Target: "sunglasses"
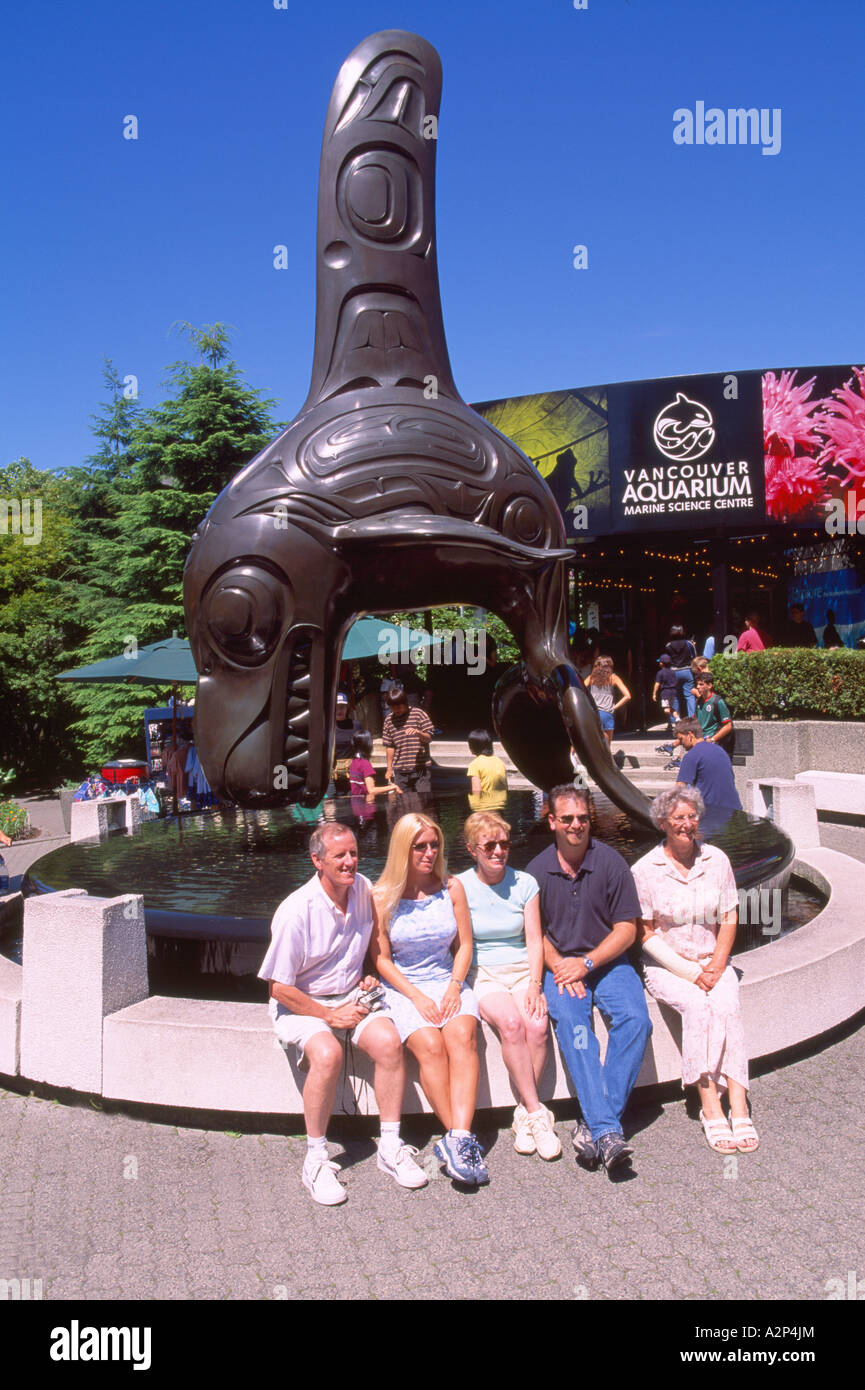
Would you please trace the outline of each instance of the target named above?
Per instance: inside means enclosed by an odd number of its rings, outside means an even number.
[[[487,855],[491,855],[496,849],[500,849],[504,851],[509,850],[511,843],[509,839],[500,839],[498,840],[491,840],[478,844],[477,848],[481,850]]]
[[[430,841],[417,843],[412,845],[412,849],[414,852],[423,853],[429,850],[437,851],[439,847],[438,840],[432,840]]]
[[[589,825],[591,817],[588,815],[565,814],[567,815],[554,815],[554,818],[567,827],[571,826],[575,822],[581,826]]]

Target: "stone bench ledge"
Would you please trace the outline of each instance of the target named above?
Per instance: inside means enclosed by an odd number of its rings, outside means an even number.
[[[797,772],[794,780],[798,783],[803,783],[813,787],[818,810],[852,815],[865,816],[865,775],[845,772],[826,772],[814,769]]]

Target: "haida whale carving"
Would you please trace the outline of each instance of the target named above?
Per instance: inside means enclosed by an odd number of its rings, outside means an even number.
[[[571,778],[571,745],[607,795],[642,822],[649,804],[611,762],[594,705],[573,667],[568,648],[565,532],[552,495],[526,456],[462,402],[451,375],[440,307],[434,225],[435,138],[441,85],[441,66],[434,48],[413,34],[389,30],[364,39],[343,64],[331,96],[324,132],[319,186],[316,337],[310,394],[296,420],[222,491],[195,535],[185,574],[185,613],[199,675],[196,708],[196,745],[208,779],[217,792],[247,807],[321,800],[330,776],[339,659],[347,630],[358,615],[458,602],[478,604],[501,615],[518,641],[524,665],[501,682],[494,698],[496,727],[517,766],[542,787]]]

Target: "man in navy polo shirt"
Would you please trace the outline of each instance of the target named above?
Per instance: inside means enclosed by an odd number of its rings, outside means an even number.
[[[714,806],[729,810],[742,808],[736,788],[730,759],[726,752],[716,743],[704,738],[702,728],[698,719],[685,719],[676,724],[676,740],[685,751],[678,772],[677,782],[697,787],[707,807]]]
[[[651,1028],[642,982],[625,955],[634,940],[641,907],[632,875],[621,854],[591,836],[588,791],[565,783],[548,792],[549,822],[556,841],[526,867],[539,883],[546,966],[544,990],[560,1050],[575,1086],[583,1117],[573,1137],[578,1163],[591,1168],[601,1159],[608,1172],[628,1162],[633,1151],[622,1135],[621,1117],[638,1074]],[[610,1035],[604,1064],[592,1026],[592,1005],[599,1007]]]

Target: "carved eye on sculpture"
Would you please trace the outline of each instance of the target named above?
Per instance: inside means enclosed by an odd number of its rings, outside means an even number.
[[[363,240],[371,244],[403,249],[413,245],[421,235],[423,202],[420,175],[417,165],[404,154],[390,149],[380,149],[353,155],[340,171],[337,183],[337,205],[344,224]]]
[[[273,652],[282,629],[285,610],[290,600],[287,586],[267,571],[251,566],[242,566],[225,572],[216,582],[203,602],[204,618],[213,641],[230,660],[244,666],[255,666],[264,662]]]
[[[501,527],[503,534],[507,537],[525,545],[538,545],[547,540],[547,529],[545,515],[536,501],[528,496],[512,500],[507,506],[502,517]]]

